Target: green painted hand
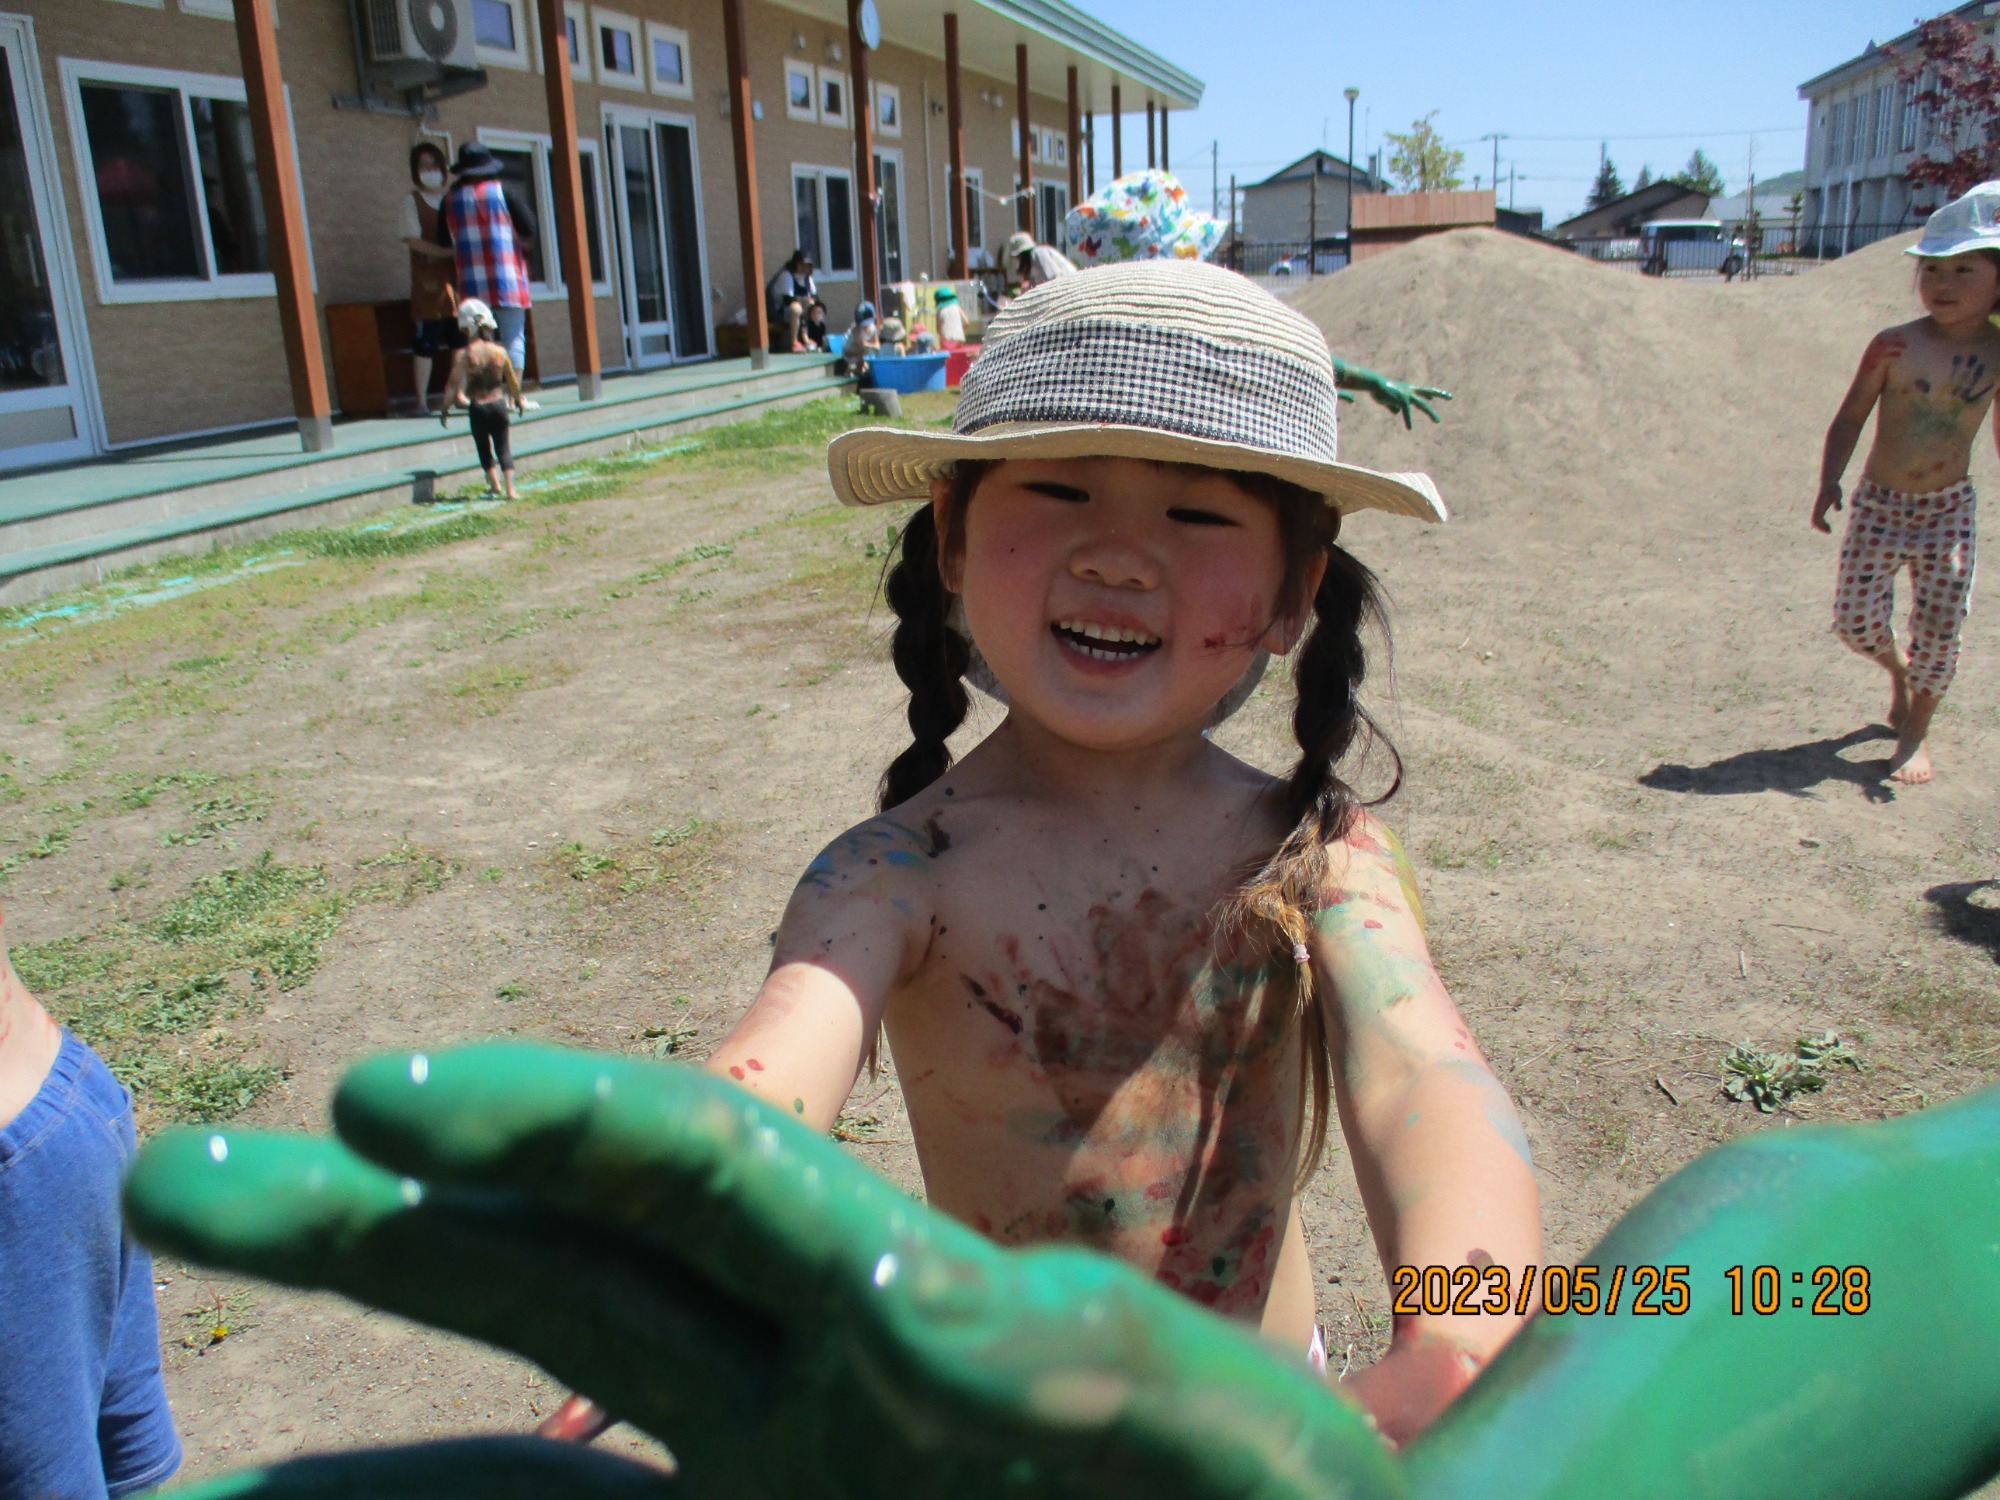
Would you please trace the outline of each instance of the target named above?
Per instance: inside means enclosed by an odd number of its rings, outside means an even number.
[[[681,1466],[681,1495],[747,1500],[756,1497],[1246,1496],[1394,1500],[1405,1493],[1388,1451],[1357,1412],[1329,1395],[1300,1359],[1274,1358],[1259,1339],[1104,1257],[1067,1248],[1009,1252],[899,1192],[833,1144],[730,1085],[694,1071],[518,1045],[498,1044],[364,1062],[347,1075],[333,1107],[340,1140],[182,1129],[148,1144],[127,1185],[128,1214],[145,1240],[185,1257],[301,1286],[319,1287],[521,1352],[605,1408],[668,1442]],[[509,1454],[459,1447],[448,1470],[416,1449],[401,1494],[475,1497],[515,1462]],[[325,1458],[303,1488],[288,1465],[195,1494],[277,1496],[336,1494],[344,1458]],[[609,1496],[639,1482],[594,1455],[547,1495]],[[549,1465],[581,1452],[547,1444]]]
[[[1439,421],[1438,415],[1428,403],[1432,400],[1453,400],[1452,394],[1440,388],[1406,383],[1348,363],[1336,357],[1333,362],[1342,399],[1352,401],[1348,388],[1363,390],[1379,404],[1403,419],[1407,429],[1412,425],[1411,408],[1419,409],[1435,423]]]
[[[145,1239],[192,1259],[349,1296],[513,1349],[672,1446],[683,1467],[677,1481],[589,1450],[498,1440],[330,1456],[218,1480],[183,1497],[700,1497],[1109,1497],[1592,1500],[1700,1496],[1707,1500],[1937,1500],[1966,1493],[2000,1467],[2000,1089],[1879,1126],[1768,1130],[1712,1151],[1650,1195],[1590,1253],[1602,1289],[1626,1267],[1618,1313],[1536,1317],[1431,1431],[1397,1457],[1292,1358],[1102,1257],[1066,1250],[1005,1251],[901,1195],[826,1141],[728,1086],[691,1071],[513,1045],[362,1063],[339,1090],[334,1116],[342,1141],[180,1130],[147,1145],[128,1184],[128,1211]],[[1686,1266],[1686,1312],[1634,1313],[1638,1266]],[[1867,1268],[1867,1311],[1841,1279],[1835,1315],[1810,1312],[1820,1265]],[[1764,1265],[1778,1268],[1781,1308],[1758,1315]],[[1733,1312],[1727,1267],[1743,1266],[1743,1312]]]

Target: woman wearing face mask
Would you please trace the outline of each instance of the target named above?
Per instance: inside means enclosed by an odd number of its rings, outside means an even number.
[[[409,158],[413,189],[403,200],[402,221],[404,243],[410,251],[411,315],[416,330],[413,342],[413,370],[418,415],[429,415],[428,394],[433,363],[438,354],[464,347],[466,341],[455,320],[457,300],[454,284],[454,252],[442,242],[440,205],[446,179],[446,157],[441,147],[427,139],[412,147]]]

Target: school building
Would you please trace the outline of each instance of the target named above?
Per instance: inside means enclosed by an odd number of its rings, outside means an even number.
[[[400,229],[412,144],[485,142],[536,214],[531,359],[542,378],[599,390],[602,375],[762,352],[762,284],[798,246],[813,254],[835,328],[883,283],[963,275],[991,262],[1017,225],[1052,239],[1073,200],[1143,156],[1135,119],[1147,116],[1144,160],[1166,161],[1169,114],[1199,105],[1200,80],[1061,0],[487,0],[10,0],[0,3],[0,470],[110,454],[139,445],[296,420],[307,450],[326,444],[342,387],[369,379],[366,331],[408,299],[409,257]]]

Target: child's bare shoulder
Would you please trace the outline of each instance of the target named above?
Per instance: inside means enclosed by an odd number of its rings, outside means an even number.
[[[1385,905],[1404,907],[1422,924],[1423,910],[1413,865],[1398,835],[1374,813],[1365,809],[1354,814],[1345,833],[1329,848],[1327,883],[1321,897],[1323,911]]]
[[[1919,318],[1906,323],[1882,329],[1872,337],[1864,353],[1863,367],[1872,367],[1895,362],[1911,352],[1929,345],[1935,338],[1928,318]]]

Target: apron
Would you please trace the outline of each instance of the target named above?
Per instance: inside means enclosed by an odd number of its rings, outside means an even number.
[[[451,260],[430,258],[411,250],[409,254],[411,283],[410,311],[412,320],[420,323],[455,317],[457,300],[452,283],[453,265]],[[427,203],[420,192],[412,192],[423,240],[441,245],[441,212]]]

